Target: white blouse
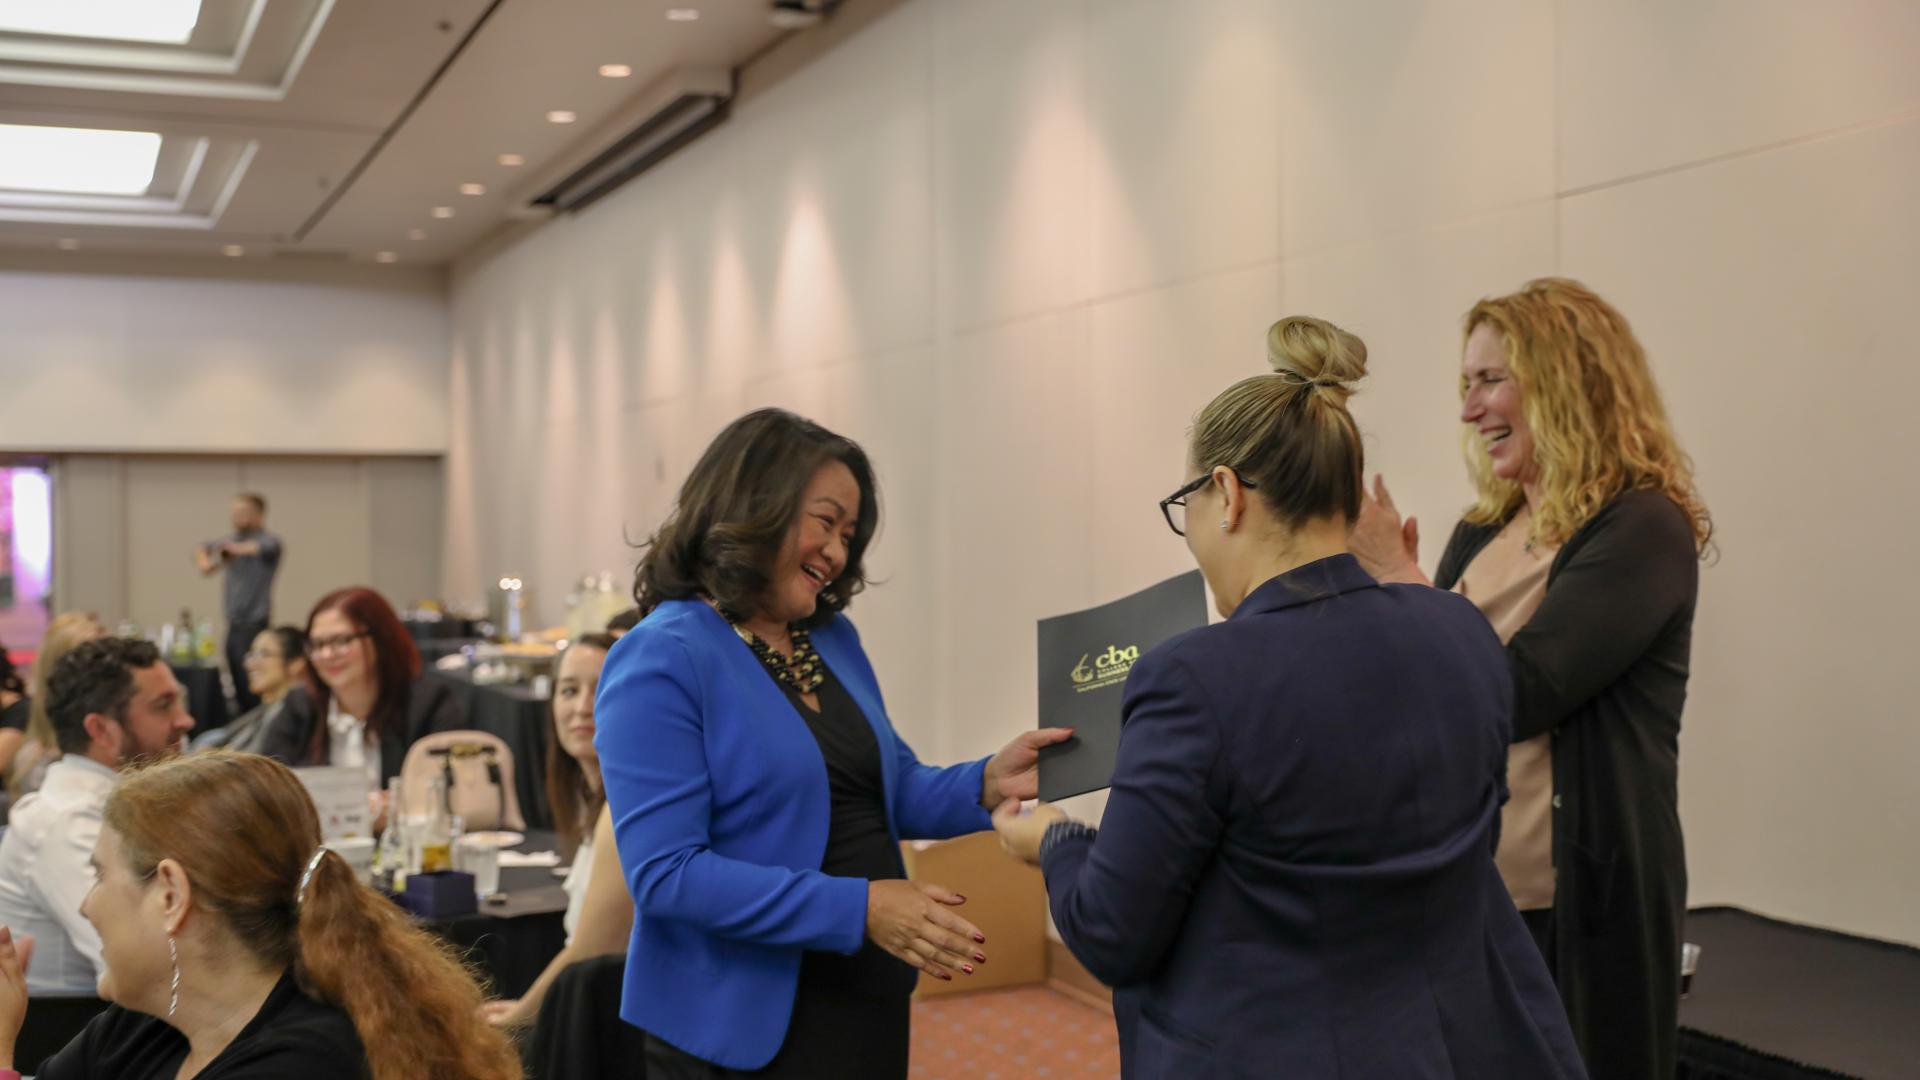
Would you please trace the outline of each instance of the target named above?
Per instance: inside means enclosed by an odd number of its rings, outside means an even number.
[[[382,765],[381,756],[376,749],[370,748],[364,721],[341,711],[337,697],[330,696],[327,720],[329,731],[329,764],[336,767],[360,767],[367,775],[371,790],[379,790],[382,786]]]
[[[566,941],[570,944],[574,936],[592,873],[593,853],[592,839],[588,838],[579,845],[570,868],[562,883],[563,891],[568,895],[568,903],[563,916],[563,925]]]

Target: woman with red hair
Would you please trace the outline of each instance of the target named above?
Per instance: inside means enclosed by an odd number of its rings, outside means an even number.
[[[423,676],[419,652],[391,605],[378,593],[367,587],[348,587],[326,595],[313,608],[307,624],[309,662],[305,686],[294,691],[261,744],[260,751],[295,766],[326,765],[363,768],[375,789],[399,774],[407,749],[424,734],[465,727],[464,718],[450,688]]]

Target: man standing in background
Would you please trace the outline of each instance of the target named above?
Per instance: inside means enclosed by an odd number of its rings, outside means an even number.
[[[225,656],[233,684],[237,713],[245,714],[260,703],[246,683],[244,660],[254,638],[271,625],[271,587],[284,549],[279,538],[265,531],[266,500],[259,494],[243,493],[234,498],[231,512],[232,536],[200,546],[195,551],[195,561],[204,576],[225,570],[224,609],[227,625]]]

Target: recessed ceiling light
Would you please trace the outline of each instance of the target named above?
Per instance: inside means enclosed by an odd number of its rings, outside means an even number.
[[[575,112],[567,110],[551,110],[545,115],[548,121],[555,124],[567,124],[575,122],[577,116]]]
[[[62,250],[71,251],[80,249],[81,244],[77,239],[67,238],[63,238],[57,241],[57,246]]]
[[[0,188],[102,195],[143,195],[151,185],[161,144],[160,134],[148,132],[0,124]]]
[[[409,230],[407,235],[410,240],[418,241],[426,239],[428,235],[424,229],[414,228]]]
[[[376,253],[374,257],[377,262],[389,264],[397,262],[399,257],[397,253],[392,251],[382,251]]]
[[[471,196],[477,196],[484,195],[487,189],[483,183],[471,182],[459,184],[459,190],[461,194]]]
[[[632,69],[629,65],[621,64],[604,64],[599,67],[598,71],[601,76],[609,78],[626,78],[632,75]]]
[[[525,159],[522,155],[515,153],[503,153],[498,156],[497,160],[498,164],[508,167],[517,167],[525,164]]]
[[[222,246],[222,253],[229,257],[239,257],[244,255],[246,250],[243,245],[232,244]]]
[[[90,0],[84,3],[48,3],[23,0],[0,0],[0,31],[158,43],[183,44],[189,41],[199,19],[201,0]]]
[[[455,212],[452,207],[442,206],[432,208],[430,212],[432,217],[442,219],[450,218],[454,216]]]
[[[666,13],[667,21],[682,22],[689,22],[698,20],[701,14],[696,8],[669,8]]]

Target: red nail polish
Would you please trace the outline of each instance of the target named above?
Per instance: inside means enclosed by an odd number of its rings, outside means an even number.
[[[974,973],[974,969],[972,965],[963,964],[962,969],[966,974],[970,975]]]
[[[977,933],[972,936],[977,943],[984,944],[986,940],[985,935]]]
[[[988,959],[981,953],[975,953],[973,959],[978,963],[984,964]]]

